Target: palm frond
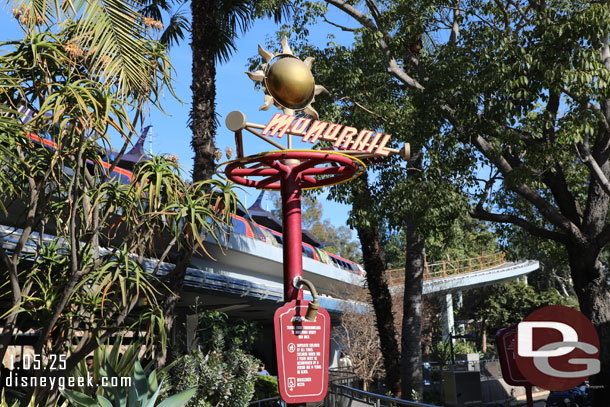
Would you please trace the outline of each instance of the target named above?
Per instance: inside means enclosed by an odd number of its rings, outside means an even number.
[[[156,20],[161,20],[164,13],[170,13],[175,0],[147,0],[144,5],[144,7],[140,10],[142,15],[153,18]]]
[[[272,18],[277,25],[283,20],[287,20],[293,13],[296,7],[296,6],[292,1],[286,0],[277,0],[262,2],[253,0],[253,10],[257,18],[265,17]]]
[[[236,37],[235,33],[224,30],[220,30],[218,34],[219,37],[217,43],[216,54],[216,58],[218,62],[223,63],[227,62],[232,54],[236,49],[236,42],[235,44]]]
[[[105,0],[103,1],[87,1],[81,17],[76,21],[76,40],[80,42],[81,48],[86,49],[92,62],[90,67],[93,73],[105,76],[108,81],[115,84],[119,93],[131,92],[135,95],[146,95],[152,87],[151,68],[151,61],[147,58],[149,51],[140,20],[141,16],[131,2],[123,0]]]
[[[220,19],[219,23],[223,31],[225,31],[237,34],[238,30],[243,33],[250,27],[253,22],[254,15],[253,14],[253,4],[251,1],[237,0],[221,0],[219,3],[219,15]]]
[[[58,0],[17,0],[10,2],[13,6],[13,15],[29,32],[36,31],[38,27],[46,25],[58,16],[62,6]]]
[[[162,34],[159,41],[163,44],[165,44],[170,47],[176,44],[180,41],[184,39],[185,33],[190,31],[190,23],[187,17],[187,13],[180,10],[173,14],[167,27]]]
[[[136,0],[8,0],[14,8],[13,12],[27,34],[34,35],[41,31],[43,26],[48,28],[57,25],[63,35],[72,56],[81,64],[85,66],[91,78],[102,80],[107,86],[112,87],[121,95],[129,95],[139,100],[145,98],[155,86],[158,80],[162,80],[167,85],[170,80],[164,76],[160,78],[156,71],[158,54],[155,50],[154,44],[147,38],[142,15],[139,10],[144,2]]]

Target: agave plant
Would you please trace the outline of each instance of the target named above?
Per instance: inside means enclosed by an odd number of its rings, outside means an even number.
[[[94,398],[82,392],[71,390],[62,390],[61,392],[72,405],[86,407],[181,407],[187,404],[196,392],[197,388],[191,388],[170,397],[163,401],[157,405],[156,404],[162,384],[157,384],[156,371],[154,371],[147,377],[144,369],[136,357],[133,367],[133,374],[131,378],[131,385],[128,387],[102,387],[104,395],[98,393]],[[99,366],[98,371],[100,375],[109,379],[121,377],[112,368],[108,362],[105,369]]]
[[[14,400],[8,401],[5,392],[5,388],[3,388],[0,394],[0,407],[36,407],[37,405],[36,400],[35,402],[35,397],[32,397],[27,405],[22,405],[19,400]],[[47,407],[68,407],[70,403],[66,400],[60,403],[60,401],[56,399],[53,404],[47,404]]]
[[[145,347],[143,339],[139,339],[132,342],[127,346],[124,345],[124,336],[120,335],[112,344],[104,344],[99,346],[93,353],[93,368],[90,372],[85,359],[81,360],[72,372],[72,376],[77,377],[86,377],[91,376],[93,382],[97,384],[101,383],[103,377],[107,377],[132,378],[135,372],[136,362],[143,364],[138,359],[141,352]],[[86,386],[75,386],[72,390],[86,394],[91,394],[91,388]],[[150,371],[153,363],[148,363],[142,366],[144,372]],[[102,387],[98,387],[97,393],[103,395],[106,388]]]

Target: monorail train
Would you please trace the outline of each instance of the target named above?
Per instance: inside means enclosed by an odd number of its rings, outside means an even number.
[[[232,232],[273,245],[276,247],[282,247],[283,241],[283,236],[281,232],[259,224],[248,218],[238,215],[233,215],[232,226]],[[303,256],[341,269],[361,276],[364,275],[364,270],[360,265],[352,261],[314,246],[305,242],[302,245]],[[133,148],[123,156],[120,162],[121,167],[117,166],[113,170],[110,178],[117,179],[125,185],[133,181],[133,173],[129,170],[123,167],[127,167],[133,169],[134,164],[145,156],[143,148],[144,141],[151,126],[147,126],[143,131]],[[28,136],[33,142],[53,149],[57,149],[57,144],[50,140],[30,133]],[[111,166],[109,163],[102,161],[99,165],[108,170]],[[114,155],[112,151],[107,151],[109,158]],[[89,162],[92,166],[94,162]]]
[[[282,233],[256,223],[254,221],[238,215],[234,215],[232,223],[233,228],[233,232],[271,244],[277,247],[282,247],[283,241],[283,237]],[[302,245],[303,256],[307,257],[320,262],[335,266],[336,267],[362,276],[364,272],[363,268],[357,263],[304,242]]]

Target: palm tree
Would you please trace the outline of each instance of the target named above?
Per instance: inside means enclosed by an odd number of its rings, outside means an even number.
[[[221,27],[225,29],[230,28],[220,21],[220,8],[222,0],[191,1],[192,21],[191,29],[192,67],[192,83],[191,88],[193,93],[192,106],[190,114],[190,125],[192,132],[191,144],[195,154],[193,172],[193,181],[212,178],[214,170],[214,156],[215,146],[214,141],[217,127],[217,123],[215,107],[216,91],[215,81],[217,60],[222,59],[221,55],[222,46],[227,44],[227,40],[232,43],[234,37],[229,33],[221,31]],[[246,4],[242,2],[242,7]]]
[[[239,34],[246,32],[256,18],[271,17],[277,22],[290,13],[291,6],[289,0],[276,0],[264,2],[253,0],[208,0],[204,1],[191,1],[192,21],[191,25],[192,71],[192,84],[193,100],[190,115],[190,125],[192,132],[191,144],[195,153],[193,175],[193,181],[210,179],[215,171],[214,156],[215,146],[214,141],[218,122],[215,109],[216,91],[215,81],[216,65],[227,61],[236,48],[235,42]],[[184,32],[187,28],[186,18],[180,8],[171,18],[167,28],[161,37],[161,41],[171,45],[184,37]],[[171,12],[171,3],[183,3],[178,0],[150,0],[142,11],[146,15],[159,20],[165,12]]]

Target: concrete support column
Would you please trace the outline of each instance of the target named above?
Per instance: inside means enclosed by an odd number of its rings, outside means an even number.
[[[451,293],[444,294],[444,300],[442,304],[442,330],[443,340],[447,339],[450,333],[453,333],[454,324],[453,305],[453,299]]]
[[[463,297],[461,289],[460,291],[457,291],[456,296],[457,296],[456,301],[456,306],[458,310],[462,308],[463,306]]]
[[[456,292],[456,307],[459,311],[463,306],[463,297],[462,292],[461,290]],[[465,330],[465,326],[463,323],[459,323],[457,327],[457,334],[464,334]]]

